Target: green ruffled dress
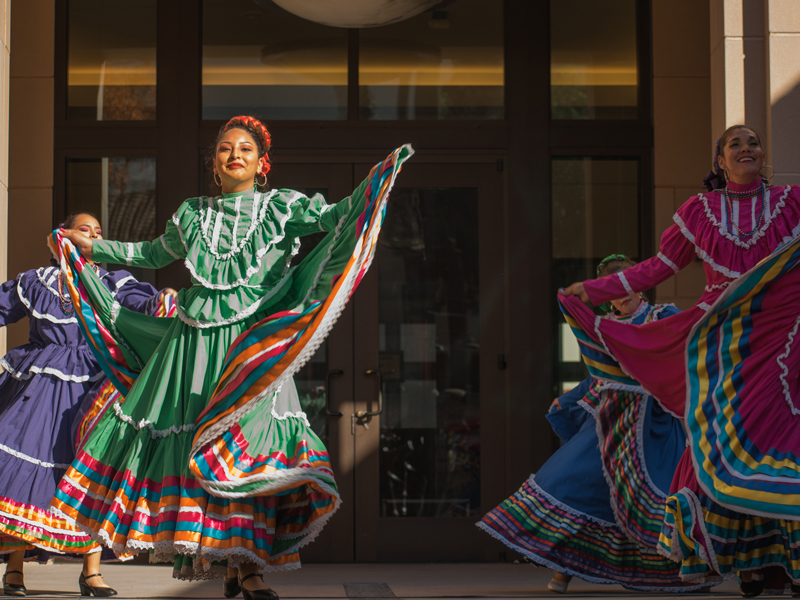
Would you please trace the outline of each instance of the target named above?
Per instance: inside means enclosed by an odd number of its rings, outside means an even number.
[[[300,568],[298,549],[313,539],[341,503],[327,452],[302,412],[291,377],[260,399],[257,394],[248,409],[226,426],[219,438],[231,460],[206,467],[221,480],[234,479],[239,470],[258,465],[262,474],[234,493],[203,486],[188,465],[196,426],[219,384],[226,356],[238,337],[266,316],[306,310],[315,300],[322,301],[347,269],[356,246],[364,243],[363,226],[373,188],[380,184],[386,195],[402,162],[413,152],[404,146],[392,168],[391,179],[377,180],[376,170],[350,197],[336,204],[288,190],[224,194],[216,198],[193,198],[183,203],[167,225],[165,233],[153,242],[125,243],[104,240],[93,243],[94,260],[156,269],[181,259],[191,273],[193,287],[179,291],[176,319],[149,319],[114,305],[89,276],[81,275],[92,310],[143,368],[124,400],[107,412],[62,480],[53,502],[53,511],[71,519],[117,553],[151,551],[151,562],[175,562],[175,577],[192,580],[224,576],[224,564],[257,563],[262,571]],[[300,237],[321,231],[329,234],[298,267],[291,264],[300,247]],[[207,445],[209,456],[219,450]]]

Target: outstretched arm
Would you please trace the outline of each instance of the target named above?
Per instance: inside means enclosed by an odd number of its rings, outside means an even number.
[[[26,306],[22,303],[17,290],[18,283],[25,274],[23,273],[17,279],[8,281],[4,283],[0,287],[0,327],[17,322],[27,315],[27,311]]]
[[[168,221],[165,233],[155,240],[139,242],[120,242],[108,240],[92,240],[79,231],[75,230],[62,230],[62,235],[71,240],[81,254],[88,260],[156,269],[165,266],[178,259],[185,258],[186,251],[177,228],[172,221]]]
[[[576,283],[561,291],[561,295],[575,295],[585,302],[590,301],[593,305],[598,306],[605,302],[647,290],[663,282],[691,263],[695,255],[694,245],[682,234],[678,225],[673,225],[663,233],[659,254],[621,272],[597,279]]]

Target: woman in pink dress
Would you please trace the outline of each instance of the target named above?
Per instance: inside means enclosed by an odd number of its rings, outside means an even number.
[[[706,178],[708,193],[695,195],[678,209],[672,226],[664,232],[658,255],[615,275],[574,284],[561,291],[560,301],[594,376],[622,384],[635,379],[668,410],[686,419],[689,443],[673,482],[660,542],[662,553],[682,563],[681,576],[686,580],[711,581],[740,572],[742,595],[757,596],[763,589],[763,570],[770,566],[781,566],[793,581],[792,592],[800,596],[800,591],[800,520],[800,352],[790,352],[800,321],[800,269],[792,268],[800,262],[800,186],[771,186],[763,175],[766,163],[759,136],[750,128],[738,124],[725,131],[716,145],[715,171]],[[598,318],[583,302],[598,306],[612,299],[653,288],[698,258],[703,261],[707,286],[694,307],[663,321],[633,327]]]

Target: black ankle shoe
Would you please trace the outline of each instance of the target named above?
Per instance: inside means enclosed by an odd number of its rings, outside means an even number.
[[[791,582],[790,588],[792,597],[800,597],[800,584],[797,584],[793,582]]]
[[[87,580],[96,577],[102,577],[101,573],[95,574],[85,577],[82,571],[79,578],[79,585],[81,596],[110,597],[117,596],[118,592],[112,588],[108,587],[95,587],[87,583]]]
[[[3,591],[4,595],[11,596],[26,596],[27,591],[24,585],[10,584],[6,582],[7,575],[14,573],[22,575],[24,574],[20,571],[6,571],[2,578],[3,587]]]
[[[231,578],[225,577],[223,580],[223,594],[225,598],[235,598],[240,594],[242,590],[241,586],[237,577]]]
[[[263,581],[263,575],[256,573],[252,573],[239,580],[239,584],[241,587],[244,600],[280,600],[278,595],[273,590],[269,588],[265,590],[256,590],[250,591],[243,587],[243,583],[247,580],[254,577],[259,577]]]
[[[752,580],[748,582],[743,582],[740,577],[739,587],[742,597],[750,598],[759,596],[764,590],[764,580]]]

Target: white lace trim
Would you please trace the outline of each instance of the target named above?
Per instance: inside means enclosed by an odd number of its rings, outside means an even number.
[[[590,404],[584,399],[580,399],[576,404],[582,408],[591,415],[594,416],[596,412],[596,408]]]
[[[170,248],[167,243],[165,239],[165,235],[163,233],[159,238],[162,245],[165,251],[172,257],[178,261],[182,258]]]
[[[785,203],[791,186],[786,186],[783,194],[779,199],[773,210],[771,210],[771,189],[766,190],[764,196],[764,221],[759,229],[745,241],[727,231],[727,226],[724,222],[727,209],[725,205],[724,196],[721,195],[720,202],[721,207],[722,223],[718,221],[710,208],[705,194],[699,194],[699,198],[703,204],[705,216],[718,230],[721,235],[738,246],[746,249],[751,247],[764,235],[775,217],[779,215]],[[736,200],[734,204],[735,213],[731,218],[738,226],[740,201]],[[756,201],[752,201],[752,208],[754,214]],[[752,222],[755,223],[755,217]]]
[[[140,430],[146,428],[149,430],[151,438],[155,439],[167,437],[172,434],[178,434],[193,431],[196,425],[192,424],[186,424],[179,427],[173,426],[167,429],[157,430],[149,420],[143,418],[138,423],[131,417],[125,414],[122,409],[119,400],[114,402],[113,408],[116,414],[119,419],[127,423],[135,429]]]
[[[722,290],[728,287],[733,281],[726,281],[720,284],[706,285],[704,291],[709,293]]]
[[[695,236],[690,232],[685,224],[678,214],[673,215],[674,222],[679,226],[681,232],[688,241],[693,244],[697,255],[709,265],[714,270],[731,279],[737,279],[741,277],[741,273],[729,269],[716,263],[711,256],[707,254],[704,250],[697,245]]]
[[[292,261],[299,252],[301,247],[301,241],[299,237],[295,237],[292,242],[292,245],[290,253],[288,253],[286,257],[285,264],[283,272],[284,276],[287,273],[291,266]]]
[[[0,444],[0,450],[15,457],[36,465],[47,468],[56,468],[65,470],[71,465],[65,464],[48,462],[39,460],[28,455],[12,449],[10,447]]]
[[[52,267],[43,267],[36,270],[37,277],[42,285],[52,294],[58,298],[60,298],[59,292],[50,285],[56,280],[59,270],[60,269],[50,266]]]
[[[6,511],[0,511],[0,514],[5,516],[10,519],[18,521],[39,529],[42,529],[49,532],[57,534],[65,534],[73,536],[77,533],[71,529],[63,529],[61,528],[48,526],[41,522],[28,519],[18,514],[10,513]],[[54,551],[49,548],[45,548],[51,551]],[[47,513],[50,511],[42,511]]]
[[[33,317],[42,320],[46,320],[58,324],[77,324],[77,318],[73,317],[62,319],[45,313],[45,314],[40,313],[33,308],[31,303],[24,295],[21,284],[22,284],[22,277],[20,277],[17,284],[17,292],[21,301],[30,312]]]
[[[214,439],[220,434],[229,429],[232,424],[239,421],[258,406],[259,402],[278,389],[300,369],[313,355],[326,337],[341,314],[354,287],[356,274],[369,268],[374,257],[374,252],[362,253],[364,246],[373,247],[381,226],[377,224],[370,229],[364,240],[360,235],[351,255],[355,258],[352,265],[340,287],[339,293],[329,307],[311,338],[295,359],[283,373],[245,405],[206,429],[193,443],[190,456],[194,456],[205,444]],[[376,200],[375,215],[382,209],[395,182],[400,168],[394,167],[384,194]],[[200,484],[211,493],[228,497],[240,497],[242,493],[221,492],[217,488],[220,482],[212,483],[200,477]],[[413,154],[413,150],[409,144],[402,147],[408,151],[408,158]],[[320,271],[311,289],[315,287],[321,275]]]
[[[296,203],[297,196],[292,196],[287,204],[287,214],[282,217],[279,222],[280,229],[280,233],[276,234],[266,245],[255,252],[255,264],[247,268],[245,276],[230,284],[216,284],[212,283],[200,275],[195,266],[189,259],[190,249],[180,225],[179,219],[177,213],[174,214],[172,220],[177,229],[182,242],[187,253],[187,258],[183,260],[185,265],[194,279],[198,281],[205,288],[217,290],[228,290],[247,285],[247,283],[252,276],[261,269],[262,260],[269,250],[285,238],[285,226],[291,215],[291,204]],[[268,203],[265,203],[261,211],[265,213]],[[259,216],[259,223],[263,218],[263,216]],[[247,286],[259,288],[264,286]],[[278,190],[272,190],[271,194],[276,192]]]
[[[245,235],[241,240],[237,240],[237,231],[241,215],[241,207],[242,195],[234,197],[234,209],[235,213],[231,239],[231,250],[221,255],[218,250],[219,239],[224,218],[224,213],[221,206],[225,199],[221,196],[216,198],[218,208],[214,217],[213,199],[206,199],[207,207],[203,208],[204,198],[200,198],[200,206],[198,214],[202,236],[210,253],[220,260],[228,260],[239,254],[249,242],[257,228],[265,217],[272,197],[277,193],[277,189],[273,189],[267,195],[254,192],[251,218],[251,222]],[[213,217],[215,222],[211,238],[209,240],[208,229]],[[296,201],[294,196],[289,202]]]
[[[247,318],[259,310],[262,305],[275,296],[284,286],[290,280],[295,267],[293,267],[268,293],[261,297],[255,302],[229,318],[219,321],[205,321],[192,318],[188,316],[180,306],[176,304],[177,314],[181,321],[192,327],[200,329],[216,327],[228,325],[235,323]]]
[[[621,270],[618,274],[619,279],[622,284],[628,295],[634,295],[635,293],[624,274]]]
[[[101,371],[92,376],[88,375],[83,375],[79,376],[65,373],[57,369],[50,367],[41,367],[34,365],[29,367],[28,374],[16,369],[9,364],[4,357],[0,359],[0,365],[16,379],[22,381],[30,380],[34,375],[51,375],[56,377],[61,380],[75,383],[94,382],[101,380],[106,375]]]
[[[783,361],[788,358],[793,341],[800,325],[800,316],[795,321],[793,328],[788,335],[787,341],[785,345],[785,352],[777,357],[777,362],[782,372],[779,377],[782,385],[784,397],[793,415],[800,415],[800,410],[796,408],[793,404],[787,379],[789,372],[788,368]]]
[[[668,266],[670,267],[673,272],[677,274],[680,270],[675,263],[671,260],[664,254],[662,252],[658,252],[657,257]]]

